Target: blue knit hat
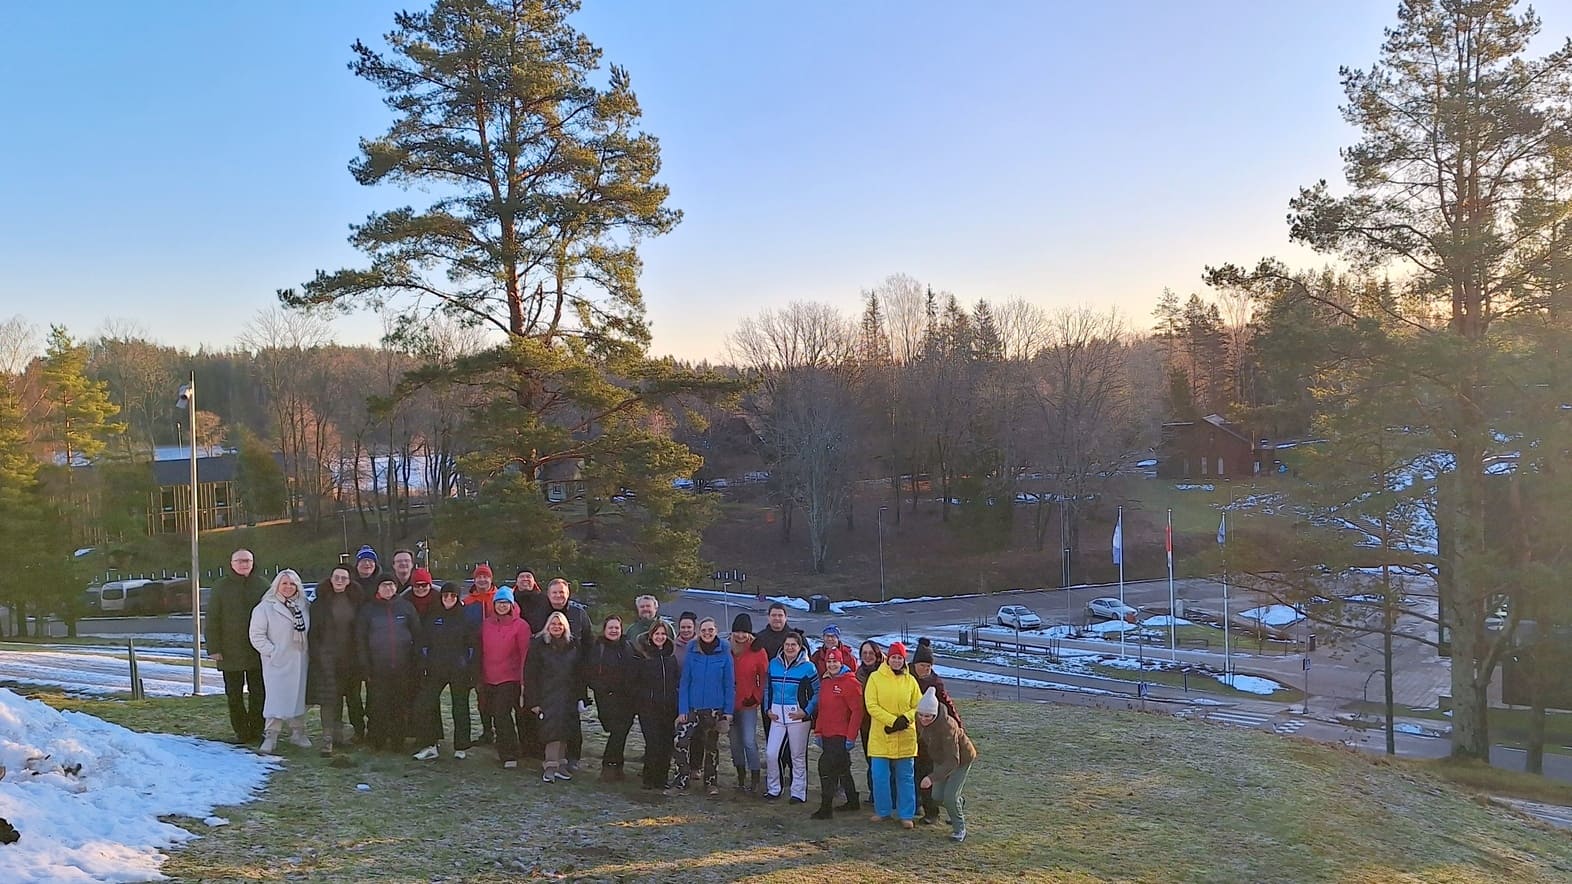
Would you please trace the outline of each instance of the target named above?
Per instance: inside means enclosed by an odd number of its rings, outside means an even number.
[[[514,592],[511,588],[505,587],[501,587],[496,592],[493,598],[493,604],[501,601],[505,601],[511,604],[515,602]]]
[[[822,632],[823,635],[833,635],[839,638],[840,636],[840,632],[837,626],[833,624],[825,626]]]
[[[363,545],[356,554],[356,563],[368,559],[374,561],[378,560],[377,552],[369,545]]]

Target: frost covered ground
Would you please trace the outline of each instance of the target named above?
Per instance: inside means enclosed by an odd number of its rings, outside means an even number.
[[[106,646],[34,645],[0,645],[0,682],[61,687],[74,693],[101,694],[131,692],[130,671],[125,647]],[[193,687],[190,650],[170,648],[138,650],[138,669],[146,694],[150,696],[189,696]],[[221,675],[210,668],[203,671],[203,693],[222,693]]]
[[[82,713],[60,711],[0,688],[0,763],[6,772],[0,782],[0,815],[19,831],[20,841],[0,847],[0,876],[7,884],[104,881],[143,881],[160,879],[165,849],[197,836],[159,818],[174,815],[204,820],[210,827],[225,824],[212,814],[215,807],[249,802],[275,765],[257,755],[224,744],[187,737],[139,733]]]

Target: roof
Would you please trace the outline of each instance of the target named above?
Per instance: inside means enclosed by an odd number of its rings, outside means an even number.
[[[538,481],[547,482],[578,481],[583,479],[582,470],[583,461],[580,457],[550,461],[541,467],[538,472]]]
[[[238,478],[238,456],[234,454],[224,454],[216,457],[199,457],[197,462],[198,484],[234,481]],[[188,460],[165,460],[155,461],[151,464],[156,484],[161,487],[165,486],[186,485],[190,480],[190,468]]]

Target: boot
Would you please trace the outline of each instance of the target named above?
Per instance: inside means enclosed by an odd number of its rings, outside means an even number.
[[[851,792],[844,803],[836,807],[837,810],[846,811],[853,811],[861,808],[859,793]]]
[[[835,788],[834,782],[830,780],[824,780],[821,790],[821,803],[819,809],[810,816],[814,820],[827,820],[832,819],[834,810],[832,806]]]
[[[279,719],[269,719],[266,723],[264,730],[264,737],[259,749],[259,754],[272,754],[276,749],[278,738],[281,732],[283,722]]]
[[[747,791],[746,774],[746,768],[742,766],[734,766],[737,777],[737,783],[734,791],[742,793]]]
[[[610,766],[602,764],[598,780],[600,784],[615,782],[614,768]]]
[[[543,783],[550,784],[556,781],[555,772],[555,765],[550,762],[545,762],[542,766],[543,773],[542,778]]]
[[[334,743],[334,735],[330,732],[323,735],[321,748],[319,750],[319,757],[330,757],[333,755]]]
[[[748,794],[758,794],[760,783],[760,771],[756,769],[750,771],[750,781],[747,790]]]
[[[290,744],[296,747],[306,749],[311,748],[312,744],[306,734],[304,715],[290,721],[290,729],[291,733],[289,739]]]
[[[352,742],[352,733],[350,729],[347,725],[340,723],[337,727],[332,742],[338,745],[348,745]]]

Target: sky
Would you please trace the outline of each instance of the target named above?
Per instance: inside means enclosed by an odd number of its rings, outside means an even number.
[[[645,244],[643,285],[657,354],[715,359],[741,318],[802,299],[859,310],[862,292],[901,272],[972,302],[1023,298],[1050,308],[1086,304],[1117,309],[1142,329],[1162,288],[1199,292],[1205,265],[1277,255],[1295,266],[1319,266],[1327,260],[1287,241],[1286,205],[1299,186],[1342,178],[1338,149],[1355,139],[1339,115],[1338,66],[1369,66],[1396,11],[1396,0],[1032,2],[764,2],[589,0],[574,22],[613,62],[629,68],[648,131],[661,138],[664,180],[685,220],[671,234]],[[0,316],[67,325],[79,338],[127,322],[168,345],[226,347],[280,289],[364,260],[345,242],[349,224],[422,195],[357,185],[346,170],[360,138],[381,135],[390,119],[377,92],[347,71],[353,41],[377,41],[408,2],[275,0],[257,5],[201,2],[0,3]],[[344,343],[374,342],[381,323],[364,313],[335,322]],[[1572,9],[1542,3],[1546,47],[1572,33]]]

